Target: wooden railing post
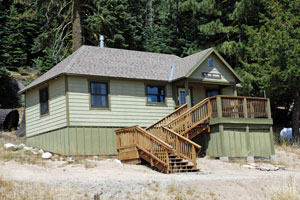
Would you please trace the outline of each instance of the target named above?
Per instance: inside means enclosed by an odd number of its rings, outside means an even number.
[[[247,105],[247,98],[243,98],[243,108],[244,118],[248,118],[248,114]]]
[[[271,119],[271,110],[270,99],[267,99],[267,113],[268,111],[267,116],[268,114],[268,119]]]
[[[222,97],[218,96],[216,97],[217,109],[218,118],[222,118],[222,105],[221,98]]]
[[[163,126],[161,126],[161,141],[162,139],[165,143],[166,141],[167,136],[166,138],[166,132],[164,130]]]
[[[209,118],[210,119],[212,119],[212,106],[210,100],[210,98],[208,101],[207,110]]]
[[[192,157],[194,168],[196,168],[197,164],[196,163],[196,158],[197,160],[196,156],[196,152],[195,147],[196,146],[192,145]]]
[[[136,128],[135,130],[134,134],[135,132],[134,139],[134,143],[137,144],[138,144],[138,138],[137,133],[138,135]]]
[[[176,150],[177,156],[180,156],[180,142],[178,136],[176,136]]]
[[[167,168],[167,172],[165,173],[169,174],[170,168],[170,164],[168,151],[166,151],[166,158]]]
[[[185,132],[188,128],[189,116],[189,114],[186,114],[185,119],[185,130],[184,130]]]

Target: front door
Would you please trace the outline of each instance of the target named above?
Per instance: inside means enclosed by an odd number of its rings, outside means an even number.
[[[220,94],[220,91],[217,89],[208,89],[207,92],[207,97],[210,97],[215,96]]]
[[[179,105],[185,104],[186,102],[186,95],[185,88],[178,88],[178,99]],[[192,105],[191,102],[191,92],[189,88],[190,100],[190,105]]]

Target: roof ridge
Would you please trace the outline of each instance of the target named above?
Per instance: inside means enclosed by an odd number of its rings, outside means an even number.
[[[172,56],[182,59],[181,57],[174,54],[160,53],[155,52],[143,51],[137,50],[123,49],[108,47],[101,48],[96,46],[86,45],[82,45],[82,47],[84,46],[90,48],[88,47],[92,48],[107,49],[117,50],[126,51],[133,52],[137,52],[145,54],[154,54],[163,55]]]
[[[63,72],[67,73],[70,68],[71,70],[72,65],[73,65],[80,54],[82,53],[83,49],[85,49],[85,45],[82,45],[78,50],[78,52],[76,54],[70,61],[62,72],[63,74]]]

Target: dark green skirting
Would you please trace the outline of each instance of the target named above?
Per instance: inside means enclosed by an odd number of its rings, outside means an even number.
[[[116,155],[116,142],[114,130],[119,129],[115,127],[65,127],[63,128],[47,132],[37,135],[26,138],[26,145],[43,149],[43,150],[64,155]]]

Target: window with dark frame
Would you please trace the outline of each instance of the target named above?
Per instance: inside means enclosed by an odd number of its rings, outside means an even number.
[[[48,86],[47,88],[41,89],[39,92],[40,109],[40,114],[43,115],[49,113],[49,103],[48,99],[49,101],[48,90]]]
[[[104,82],[90,82],[90,86],[91,100],[91,107],[94,108],[107,108],[109,107],[108,102],[108,84]]]
[[[208,58],[208,67],[214,67],[214,63],[212,58]]]
[[[146,87],[147,103],[161,104],[165,103],[165,87],[163,86],[159,86],[147,85]]]

